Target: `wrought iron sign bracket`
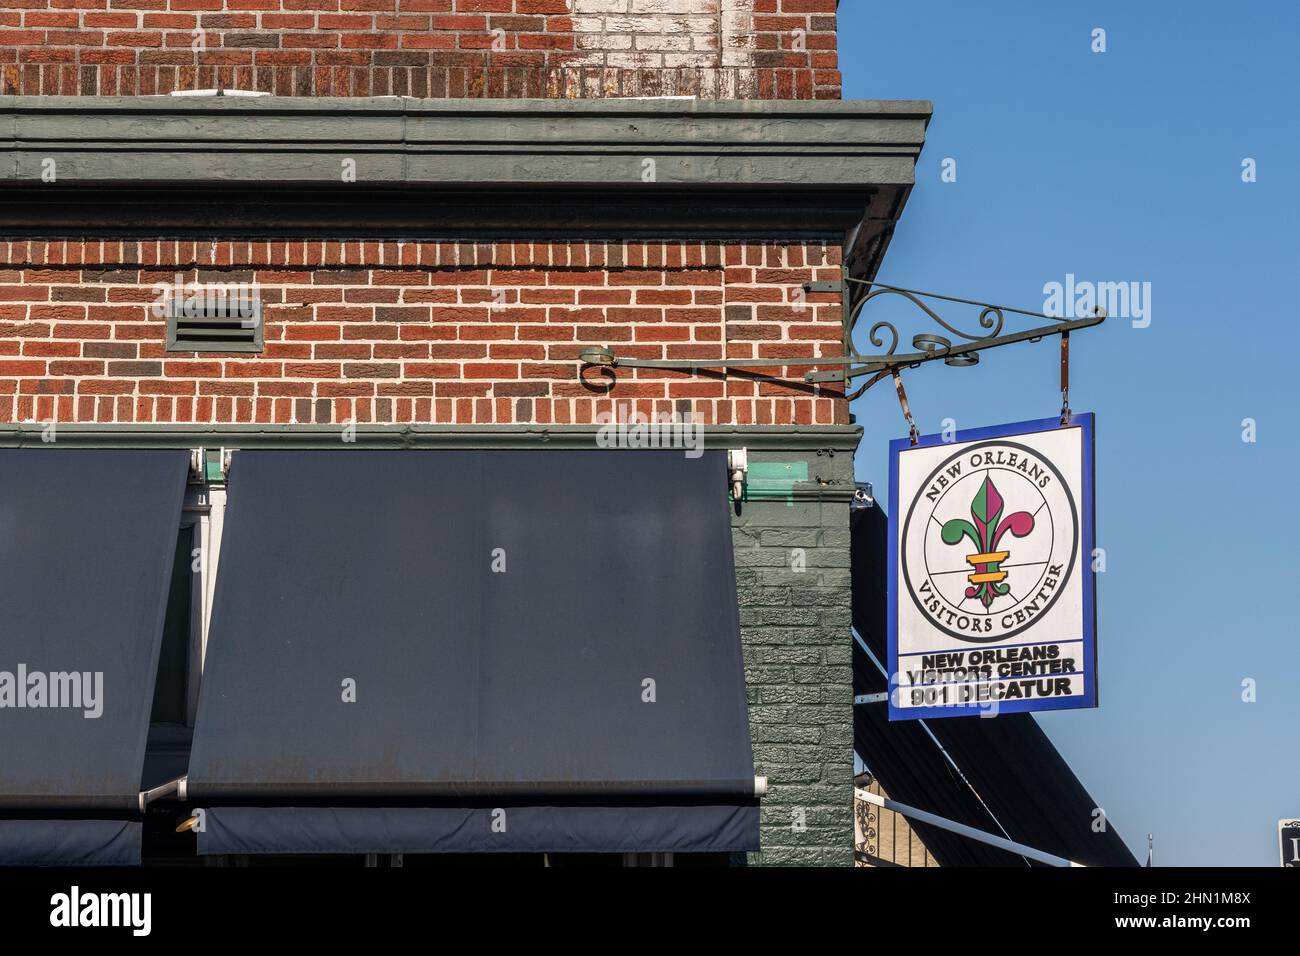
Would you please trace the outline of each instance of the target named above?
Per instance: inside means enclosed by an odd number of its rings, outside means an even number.
[[[844,303],[843,355],[830,357],[745,359],[673,360],[622,358],[606,347],[588,347],[579,354],[584,366],[670,369],[696,371],[734,367],[748,369],[757,368],[816,367],[802,375],[806,384],[842,382],[863,376],[871,377],[848,397],[855,398],[884,378],[897,375],[899,371],[942,359],[948,366],[963,367],[978,364],[981,351],[1022,342],[1037,342],[1050,335],[1062,336],[1062,416],[1068,416],[1068,333],[1101,324],[1107,316],[1099,306],[1090,317],[1070,319],[994,304],[898,287],[848,276],[846,272],[842,280],[820,280],[804,284],[805,293],[841,293]],[[911,336],[912,352],[898,352],[901,337],[897,325],[890,321],[876,321],[868,331],[870,345],[885,351],[872,354],[858,353],[853,341],[854,331],[865,306],[876,298],[891,295],[908,300],[944,332],[922,331]],[[981,333],[966,332],[945,320],[930,306],[938,302],[972,306],[980,310],[977,320]],[[1004,331],[1007,314],[1046,320],[1049,324],[1013,331]]]
[[[804,291],[844,291],[845,301],[844,347],[846,354],[840,358],[822,361],[826,364],[840,364],[845,367],[807,372],[803,377],[806,383],[845,381],[867,374],[872,377],[850,397],[856,397],[881,380],[905,368],[915,368],[927,362],[942,360],[949,366],[964,367],[979,364],[979,351],[1022,342],[1036,342],[1049,335],[1062,335],[1063,349],[1067,349],[1070,331],[1100,325],[1106,318],[1104,310],[1097,308],[1092,316],[1078,319],[1064,319],[1036,312],[972,300],[909,289],[851,277],[846,274],[842,283],[807,283]],[[869,343],[878,348],[888,346],[883,353],[868,355],[858,353],[853,342],[853,334],[863,310],[872,300],[885,295],[899,296],[910,302],[949,335],[920,331],[912,337],[912,352],[898,353],[900,338],[898,327],[892,322],[882,320],[872,325],[868,333]],[[933,301],[978,307],[980,311],[977,320],[981,333],[964,332],[941,317],[930,305]],[[1047,320],[1051,324],[1013,331],[1003,332],[1007,314]],[[1063,400],[1068,393],[1068,354],[1066,350],[1063,359]],[[867,291],[856,297],[852,294],[854,286]]]

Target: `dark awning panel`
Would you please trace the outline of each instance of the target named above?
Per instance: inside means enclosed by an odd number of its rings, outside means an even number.
[[[689,460],[679,451],[239,451],[232,465],[221,562],[189,777],[189,795],[198,801],[307,801],[495,797],[545,802],[712,798],[736,806],[753,798],[753,777],[722,453]]]
[[[138,866],[141,861],[142,824],[137,821],[90,819],[48,820],[23,819],[19,820],[0,820],[0,866],[16,865],[31,866]]]
[[[1095,802],[1030,714],[1003,714],[995,718],[955,717],[925,721],[933,738],[914,722],[889,722],[882,704],[855,707],[855,748],[894,798],[946,817],[1086,865],[1134,866],[1137,862],[1112,825],[1099,833],[1093,829]],[[852,518],[852,581],[854,626],[878,660],[886,660],[887,556],[887,518],[877,507],[855,512]],[[915,821],[914,828],[943,865],[1024,865],[1024,859]],[[888,690],[884,677],[859,646],[853,648],[854,694],[876,693]],[[949,757],[961,768],[961,777],[948,766]]]
[[[890,722],[885,704],[862,704],[854,707],[854,748],[893,799],[922,808],[983,831],[998,834],[999,825],[980,798],[949,762],[926,728],[934,722],[912,721]],[[879,660],[883,662],[887,603],[887,519],[877,506],[851,513],[852,613],[854,628]],[[1025,866],[1024,858],[919,821],[908,821],[941,866]],[[854,695],[888,692],[886,678],[855,640],[852,650]]]
[[[492,852],[517,853],[725,852],[758,849],[758,805],[750,804],[623,806],[524,806],[509,808],[334,808],[312,807],[216,807],[205,811],[205,829],[197,834],[200,855],[273,853],[280,854],[463,853]]]
[[[44,449],[0,449],[0,710],[0,809],[136,810],[171,566],[174,555],[189,456],[185,450],[120,451]],[[33,834],[38,831],[14,821],[4,824]],[[96,829],[88,822],[78,830]]]

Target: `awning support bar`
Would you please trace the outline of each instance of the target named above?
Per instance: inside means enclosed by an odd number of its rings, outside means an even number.
[[[175,795],[179,800],[183,801],[187,799],[187,777],[183,776],[159,786],[139,793],[139,810],[143,813],[147,805],[162,798]]]
[[[1056,867],[1081,867],[1085,865],[991,834],[889,799],[860,788],[855,788],[855,794],[857,798],[881,808],[891,810],[904,816],[1037,861]]]

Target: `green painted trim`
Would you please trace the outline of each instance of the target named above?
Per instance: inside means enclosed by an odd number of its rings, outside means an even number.
[[[912,186],[933,105],[927,101],[717,101],[686,99],[466,99],[263,97],[9,97],[0,97],[0,181],[6,182],[7,202],[0,210],[1,237],[295,237],[497,239],[543,238],[672,239],[805,239],[840,242],[855,276],[874,278]],[[44,182],[53,159],[58,182]]]
[[[245,187],[261,183],[342,184],[341,161],[355,161],[355,184],[428,184],[632,186],[646,184],[644,160],[655,159],[654,185],[799,186],[811,187],[910,186],[932,108],[927,101],[486,100],[422,100],[406,97],[345,98],[125,97],[0,97],[0,179],[41,184],[44,160],[56,160],[58,183],[223,182]]]
[[[773,462],[756,462],[750,463],[745,488],[745,500],[781,500],[792,506],[794,489],[798,483],[807,483],[809,471],[807,462],[802,461]]]
[[[71,447],[169,448],[308,448],[331,449],[394,448],[596,448],[597,426],[468,426],[446,425],[357,426],[348,436],[355,440],[345,442],[343,427],[315,425],[175,425],[149,424],[57,424],[54,431],[55,445]],[[704,427],[703,448],[747,448],[753,451],[802,452],[832,451],[852,455],[862,436],[860,425],[841,426],[807,426],[799,428],[768,426],[740,427]],[[0,424],[0,447],[51,447],[42,440],[42,423]]]

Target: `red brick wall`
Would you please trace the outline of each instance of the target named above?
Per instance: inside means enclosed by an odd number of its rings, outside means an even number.
[[[0,10],[0,94],[137,95],[222,86],[288,95],[463,97],[569,97],[695,95],[711,98],[839,98],[840,86],[836,49],[835,0],[12,0]]]
[[[839,246],[808,243],[752,245],[716,242],[632,243],[497,243],[330,241],[66,241],[0,241],[0,422],[249,422],[588,423],[618,403],[648,414],[690,411],[712,424],[828,424],[848,422],[842,391],[803,386],[804,367],[752,370],[731,366],[729,375],[622,369],[614,377],[593,368],[580,375],[580,348],[607,344],[622,356],[648,358],[783,358],[840,354],[839,295],[818,293],[798,302],[802,282],[839,277]],[[165,320],[154,315],[155,283],[172,283],[178,271],[186,282],[256,282],[266,312],[263,353],[165,353]]]

